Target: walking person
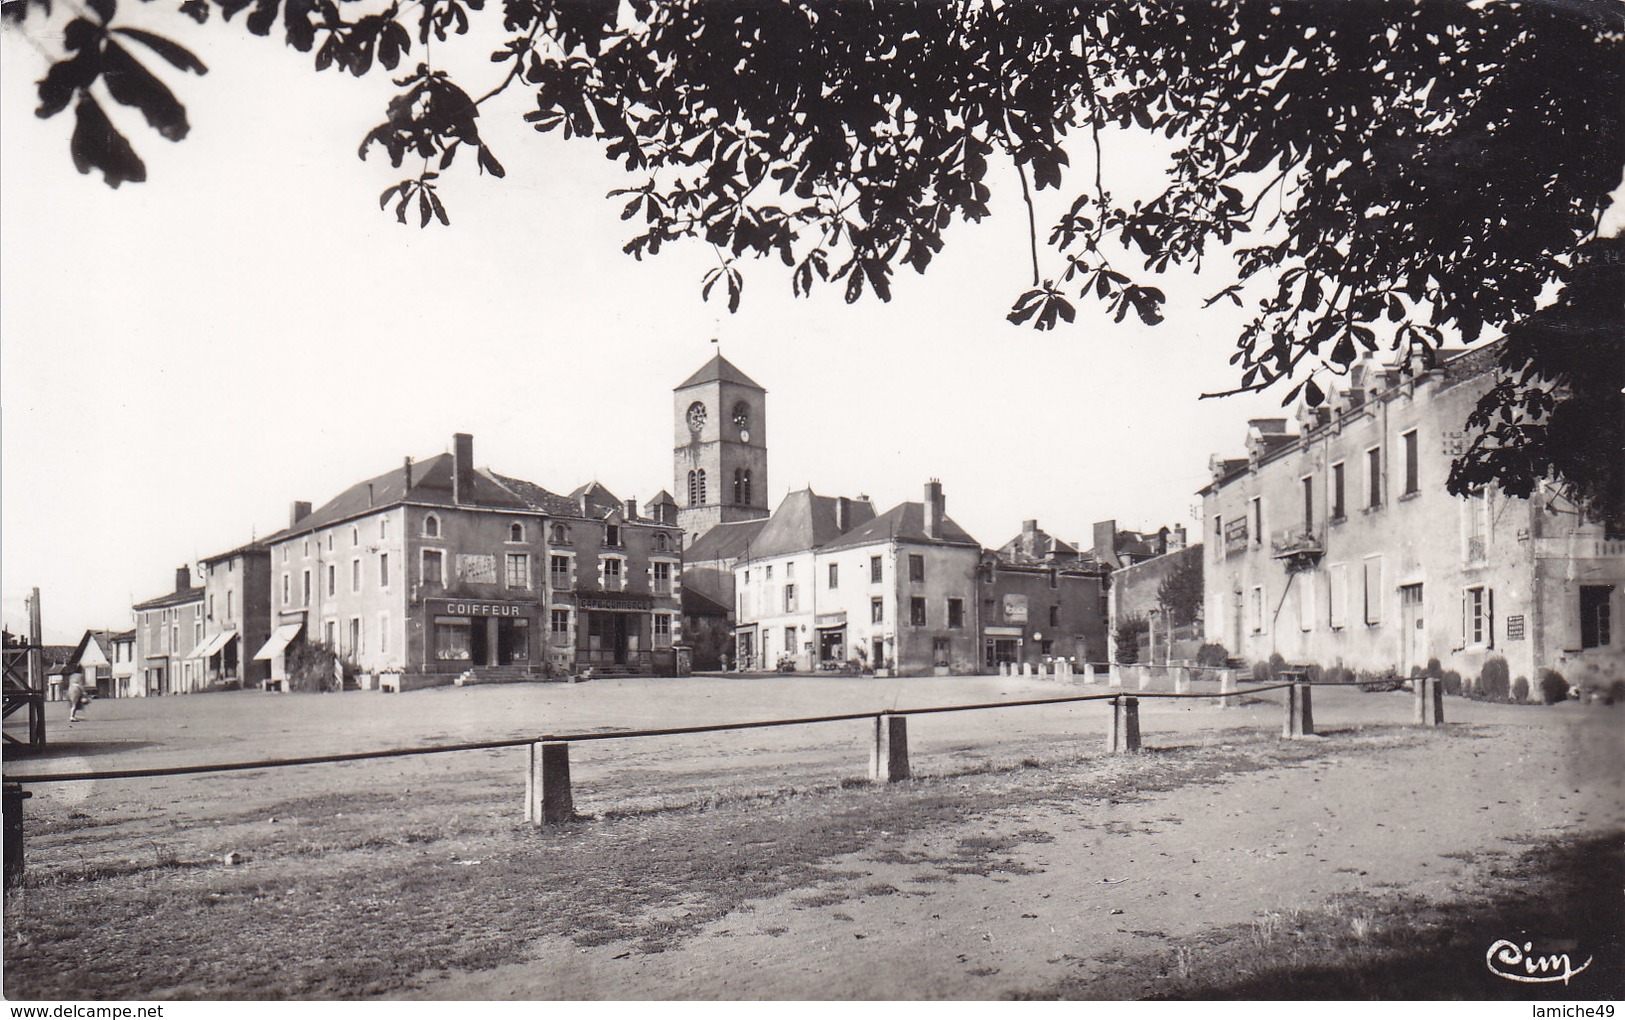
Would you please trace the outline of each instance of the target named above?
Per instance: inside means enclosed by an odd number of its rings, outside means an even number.
[[[70,706],[70,711],[68,721],[72,723],[78,721],[78,713],[90,700],[85,687],[83,674],[75,673],[71,678],[67,689],[66,698]]]

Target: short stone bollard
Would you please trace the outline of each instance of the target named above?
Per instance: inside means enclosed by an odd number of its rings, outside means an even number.
[[[1174,692],[1179,694],[1190,693],[1190,670],[1185,667],[1169,667],[1173,680]]]
[[[1109,721],[1106,746],[1108,753],[1129,753],[1138,752],[1142,749],[1138,713],[1138,699],[1133,697],[1120,697],[1111,699],[1112,710]]]
[[[1315,735],[1313,722],[1310,684],[1300,682],[1291,684],[1286,690],[1287,696],[1285,700],[1286,712],[1282,733],[1283,738],[1292,739]]]
[[[1149,688],[1152,683],[1152,672],[1150,668],[1145,666],[1140,666],[1136,668],[1138,676],[1138,689],[1143,691]]]
[[[875,718],[873,743],[870,762],[870,776],[872,781],[892,783],[910,778],[906,715],[881,714]]]
[[[529,764],[526,787],[526,821],[537,826],[567,823],[575,818],[570,776],[568,744],[564,742],[537,742],[529,745]]]
[[[1442,684],[1438,677],[1423,677],[1414,679],[1415,701],[1415,725],[1434,726],[1442,725],[1444,721]]]
[[[1217,669],[1220,687],[1220,695],[1214,700],[1219,708],[1230,708],[1237,688],[1236,673],[1231,669]]]
[[[1123,687],[1122,667],[1115,663],[1108,665],[1108,685],[1112,687]]]

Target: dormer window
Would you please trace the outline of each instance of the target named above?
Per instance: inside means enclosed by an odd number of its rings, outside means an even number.
[[[509,542],[522,542],[525,540],[524,535],[524,528],[522,523],[514,522],[510,526]]]
[[[431,513],[425,517],[423,527],[423,537],[436,538],[440,537],[440,523],[437,515]]]

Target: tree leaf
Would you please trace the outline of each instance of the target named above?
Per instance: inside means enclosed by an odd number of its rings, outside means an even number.
[[[75,127],[70,140],[70,150],[76,167],[81,174],[89,174],[93,169],[102,171],[105,184],[116,189],[126,181],[139,183],[146,180],[146,168],[124,136],[116,130],[95,99],[88,94],[82,94],[75,108]]]
[[[109,41],[103,49],[104,67],[103,80],[113,98],[121,104],[139,109],[151,126],[170,141],[181,141],[190,132],[185,109],[168,88],[119,45]]]
[[[173,66],[184,71],[191,71],[201,76],[207,74],[208,68],[190,51],[168,39],[143,30],[130,28],[115,28],[113,32],[140,42],[163,58]]]

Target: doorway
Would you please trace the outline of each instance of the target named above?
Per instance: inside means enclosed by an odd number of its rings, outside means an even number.
[[[1423,608],[1423,584],[1417,584],[1400,586],[1401,604],[1400,650],[1401,656],[1399,665],[1401,674],[1406,674],[1414,667],[1426,664],[1422,661],[1426,653],[1426,638]]]
[[[842,661],[844,637],[844,628],[834,628],[819,630],[819,663],[836,662]]]
[[[529,620],[522,618],[500,618],[497,622],[497,664],[501,665],[522,664],[528,662]]]
[[[609,612],[591,612],[589,616],[589,645],[593,661],[605,664],[624,665],[627,661],[629,625],[630,614]]]

